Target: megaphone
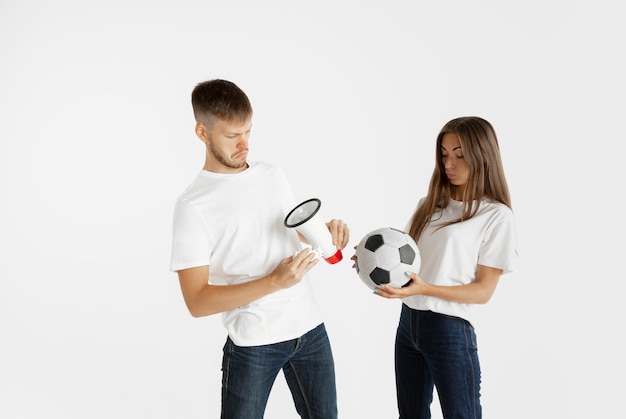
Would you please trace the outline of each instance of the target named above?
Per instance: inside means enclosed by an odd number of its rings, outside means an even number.
[[[334,264],[342,260],[342,253],[332,243],[332,237],[328,228],[321,218],[317,214],[321,206],[321,201],[316,198],[311,198],[301,203],[289,212],[284,221],[284,225],[288,228],[294,228],[304,236],[309,242],[315,251],[330,264]]]

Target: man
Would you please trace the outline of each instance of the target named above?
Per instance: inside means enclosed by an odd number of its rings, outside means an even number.
[[[262,418],[275,377],[282,369],[292,394],[296,409],[302,418],[332,419],[338,417],[333,356],[327,334],[306,275],[319,259],[315,253],[301,243],[305,241],[295,230],[286,228],[283,223],[284,218],[295,205],[293,195],[282,171],[274,165],[247,160],[252,111],[248,97],[238,86],[226,80],[211,80],[197,84],[192,93],[192,104],[196,122],[195,133],[207,147],[204,168],[177,200],[174,212],[171,270],[177,272],[184,300],[192,316],[197,317],[221,313],[228,336],[223,350],[221,419],[249,419]],[[337,249],[344,249],[349,239],[349,228],[340,220],[331,220],[327,225]]]

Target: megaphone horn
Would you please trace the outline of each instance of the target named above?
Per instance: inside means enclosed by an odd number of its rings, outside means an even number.
[[[335,248],[332,243],[332,237],[325,223],[319,218],[318,213],[321,206],[321,201],[316,198],[311,198],[299,204],[289,212],[284,221],[285,228],[294,228],[304,236],[309,242],[315,251],[330,264],[334,264],[342,260],[342,255],[341,251]]]

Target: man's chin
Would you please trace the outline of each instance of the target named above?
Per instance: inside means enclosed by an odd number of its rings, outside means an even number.
[[[248,166],[248,164],[246,160],[243,160],[242,162],[236,165],[236,168],[247,168]]]

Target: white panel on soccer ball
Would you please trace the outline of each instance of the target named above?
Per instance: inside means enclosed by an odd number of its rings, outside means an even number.
[[[358,265],[359,272],[362,272],[366,274],[370,273],[375,269],[376,265],[376,259],[374,253],[368,250],[363,248],[358,251],[356,264]]]
[[[376,250],[375,254],[376,264],[378,268],[386,270],[391,270],[400,263],[400,256],[397,248],[389,245],[385,244]]]
[[[398,248],[408,243],[407,238],[404,232],[390,228],[383,233],[384,242],[389,245]]]
[[[396,288],[399,288],[406,284],[411,279],[404,273],[412,269],[411,265],[401,263],[394,268],[390,272],[390,281],[389,285],[390,285]]]

